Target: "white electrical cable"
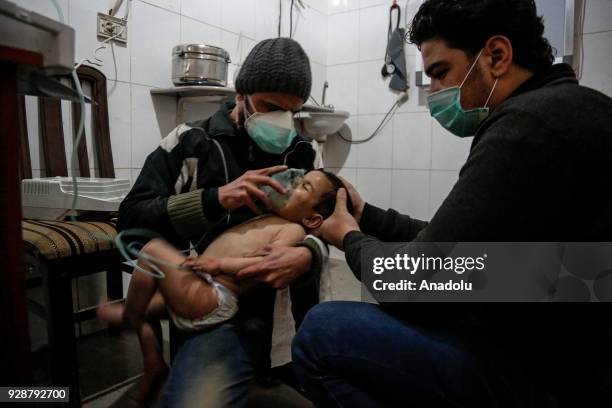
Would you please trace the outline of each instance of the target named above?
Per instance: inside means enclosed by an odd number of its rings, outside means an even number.
[[[114,92],[117,86],[118,76],[118,70],[116,56],[115,57],[114,43],[110,41],[111,49],[111,55],[113,60],[114,74],[113,80],[113,84],[112,88],[109,89],[108,94],[109,95],[115,94],[114,93]]]
[[[586,5],[586,0],[582,0],[581,14],[579,19],[580,29],[580,48],[579,59],[577,62],[579,68],[578,69],[577,77],[579,81],[582,80],[583,75],[584,57],[584,27],[585,23]]]
[[[128,0],[126,11],[126,13],[123,19],[125,21],[125,25],[118,34],[106,40],[110,43],[112,60],[113,60],[113,72],[114,70],[113,85],[109,91],[109,95],[113,94],[117,86],[118,76],[118,71],[117,60],[116,58],[113,39],[118,36],[122,35],[127,26],[128,19],[131,9],[132,4],[132,0]],[[97,57],[97,53],[106,47],[99,47],[94,53],[94,57],[97,60],[102,62],[102,60]]]
[[[51,0],[52,3],[56,9],[58,16],[60,22],[63,23],[65,22],[63,12],[57,0]]]
[[[408,99],[408,95],[406,91],[404,91],[399,94],[397,99],[391,107],[387,112],[377,127],[372,134],[364,139],[360,140],[353,140],[346,138],[339,130],[337,133],[342,140],[348,143],[353,144],[360,144],[365,143],[371,140],[380,133],[380,132],[391,120],[397,108],[404,102]]]
[[[238,60],[236,63],[237,68],[236,72],[237,74],[242,65],[243,59],[243,48],[244,40],[243,42],[244,35],[242,31],[239,33],[239,37],[236,46],[236,51],[235,55],[237,55]]]
[[[86,107],[84,94],[77,73],[76,67],[72,71],[72,76],[79,99],[81,110],[79,125],[76,137],[72,148],[71,159],[73,190],[73,199],[70,211],[75,213],[78,199],[78,189],[77,174],[78,162],[77,149],[82,139],[84,133],[85,111]],[[146,264],[151,270],[144,269],[133,260],[126,255],[132,248],[133,243],[129,244],[122,250],[119,236],[116,243],[120,251],[131,265],[136,269],[146,274],[159,279],[164,278],[165,274],[157,266],[150,263],[150,259],[144,257],[143,253],[138,254],[142,262]],[[77,221],[76,216],[72,215],[70,217],[72,221]],[[98,236],[98,238],[108,240],[107,236]]]
[[[81,110],[79,125],[76,137],[72,148],[71,161],[73,189],[73,199],[70,211],[75,213],[78,199],[78,185],[76,171],[77,173],[78,163],[77,149],[82,139],[84,133],[85,111],[86,107],[84,94],[77,73],[76,67],[72,72],[72,76],[79,99]],[[144,262],[152,271],[144,269],[137,264],[134,259],[129,258],[126,251],[119,248],[120,251],[131,265],[136,269],[148,275],[158,278],[164,278],[165,274],[156,266],[150,263],[150,259],[145,258]],[[77,221],[76,216],[72,215],[70,217],[72,221]],[[105,236],[98,236],[98,238],[106,240],[109,238]],[[128,252],[131,248],[132,244],[128,244],[126,248]],[[121,247],[120,242],[118,242],[118,247]],[[143,253],[138,254],[143,256]]]
[[[99,62],[94,62],[87,58],[80,61],[75,67],[77,70],[82,64],[86,62],[90,64],[95,65],[100,67],[103,66],[103,60],[99,58],[97,54],[101,51],[106,49],[106,44],[121,35],[125,29],[123,26],[120,31],[116,34],[100,43],[102,44],[96,48],[92,54],[94,59]],[[114,50],[113,52],[113,58],[114,56]]]
[[[348,139],[342,135],[340,131],[338,133],[341,139],[346,142],[352,144],[360,144],[365,143],[371,140],[378,135],[381,130],[387,125],[393,116],[394,112],[398,105],[398,102],[396,101],[389,110],[384,117],[378,126],[371,135],[364,139],[360,140],[354,140]]]
[[[100,67],[103,66],[103,60],[98,57],[99,52],[106,49],[106,44],[110,42],[111,46],[111,51],[113,59],[115,76],[114,81],[116,87],[117,75],[118,77],[117,68],[117,62],[115,56],[113,44],[112,40],[122,35],[126,28],[124,25],[119,32],[101,42],[99,46],[94,50],[93,55],[93,59],[98,62],[92,62],[89,58],[84,59],[74,68],[76,69],[86,62],[90,64],[95,65]],[[128,0],[126,14],[122,20],[125,20],[127,26],[127,20],[132,4],[132,0]],[[122,2],[124,0],[117,0]]]

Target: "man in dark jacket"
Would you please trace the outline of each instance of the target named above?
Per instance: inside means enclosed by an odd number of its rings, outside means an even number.
[[[286,167],[312,169],[315,155],[309,137],[296,134],[293,124],[293,113],[301,109],[311,91],[311,73],[308,57],[297,42],[286,38],[276,38],[259,42],[246,58],[235,81],[237,94],[235,103],[226,103],[209,119],[179,126],[160,142],[160,146],[147,157],[145,164],[131,191],[120,205],[118,227],[122,230],[140,228],[155,231],[178,248],[187,249],[191,243],[199,252],[221,232],[260,213],[269,200],[258,187],[265,184],[282,191],[282,186],[269,176]],[[257,371],[267,370],[269,359],[275,289],[289,286],[294,318],[299,326],[308,309],[318,302],[319,274],[327,249],[317,238],[310,236],[294,247],[266,248],[264,261],[247,272],[265,283],[241,297],[239,314],[229,321],[191,337],[182,346],[175,357],[165,389],[163,403],[167,406],[182,406],[205,388],[208,397],[227,405],[242,405],[249,382]]]
[[[412,23],[411,39],[421,50],[427,75],[431,77],[430,113],[455,136],[474,136],[471,150],[457,182],[429,223],[366,204],[351,186],[349,193],[358,212],[354,219],[341,204],[346,192],[339,191],[336,211],[322,226],[321,235],[332,244],[345,250],[347,262],[358,279],[362,279],[361,254],[383,248],[381,241],[398,242],[396,253],[413,253],[419,242],[610,241],[612,237],[612,173],[609,166],[612,155],[612,99],[595,90],[580,86],[570,65],[553,65],[553,55],[533,0],[428,0],[421,6]],[[299,381],[318,406],[511,407],[549,407],[551,397],[563,406],[610,406],[610,325],[603,318],[609,311],[605,304],[566,307],[548,304],[472,304],[394,303],[378,306],[366,303],[328,302],[312,309],[294,340],[293,355]]]

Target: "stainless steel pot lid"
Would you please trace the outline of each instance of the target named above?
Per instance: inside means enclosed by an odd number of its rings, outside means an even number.
[[[219,57],[228,60],[229,58],[229,53],[222,48],[214,46],[203,44],[181,44],[173,47],[172,55],[181,55],[187,53],[192,54],[198,54],[209,55]]]

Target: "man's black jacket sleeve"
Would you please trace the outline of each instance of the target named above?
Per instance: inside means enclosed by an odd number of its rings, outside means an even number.
[[[132,189],[120,205],[119,210],[118,228],[122,230],[133,228],[142,228],[154,231],[173,243],[185,242],[200,235],[211,228],[212,224],[209,220],[215,220],[223,214],[223,210],[218,202],[217,189],[190,189],[191,185],[195,183],[188,165],[190,157],[206,161],[208,154],[208,145],[203,137],[195,131],[187,130],[181,133],[181,126],[162,141],[161,145],[149,155]]]
[[[486,133],[473,146],[467,161],[461,170],[459,179],[428,225],[391,210],[386,212],[371,206],[366,206],[361,220],[362,232],[351,232],[345,236],[343,244],[348,264],[357,278],[361,279],[361,252],[365,250],[370,254],[386,256],[381,241],[402,242],[393,250],[409,254],[414,253],[419,242],[471,242],[524,241],[527,234],[537,241],[547,241],[551,237],[563,237],[566,226],[554,221],[563,218],[556,203],[563,199],[564,187],[570,178],[569,166],[565,166],[566,145],[554,130],[540,119],[523,111],[515,111],[491,118],[486,124]],[[537,201],[526,199],[528,197],[542,197]],[[405,304],[397,303],[397,307],[402,308]]]
[[[387,242],[404,242],[414,240],[418,233],[427,226],[427,222],[412,218],[406,215],[403,215],[392,209],[384,210],[366,203],[363,212],[360,224],[361,230],[366,234],[377,237],[379,240]]]

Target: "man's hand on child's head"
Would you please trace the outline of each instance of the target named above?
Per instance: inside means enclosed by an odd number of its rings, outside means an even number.
[[[363,211],[365,206],[365,202],[354,186],[346,179],[340,176],[338,177],[343,183],[346,188],[348,195],[350,198],[353,205],[353,216],[358,223],[360,222]]]
[[[351,231],[360,231],[359,225],[353,216],[347,211],[347,191],[343,188],[338,190],[335,209],[333,214],[325,220],[322,224],[314,233],[332,245],[340,249],[342,249],[344,237]]]
[[[220,263],[219,259],[214,258],[210,257],[188,257],[181,265],[181,267],[193,270],[194,271],[204,272],[209,274],[213,276],[221,273]]]

